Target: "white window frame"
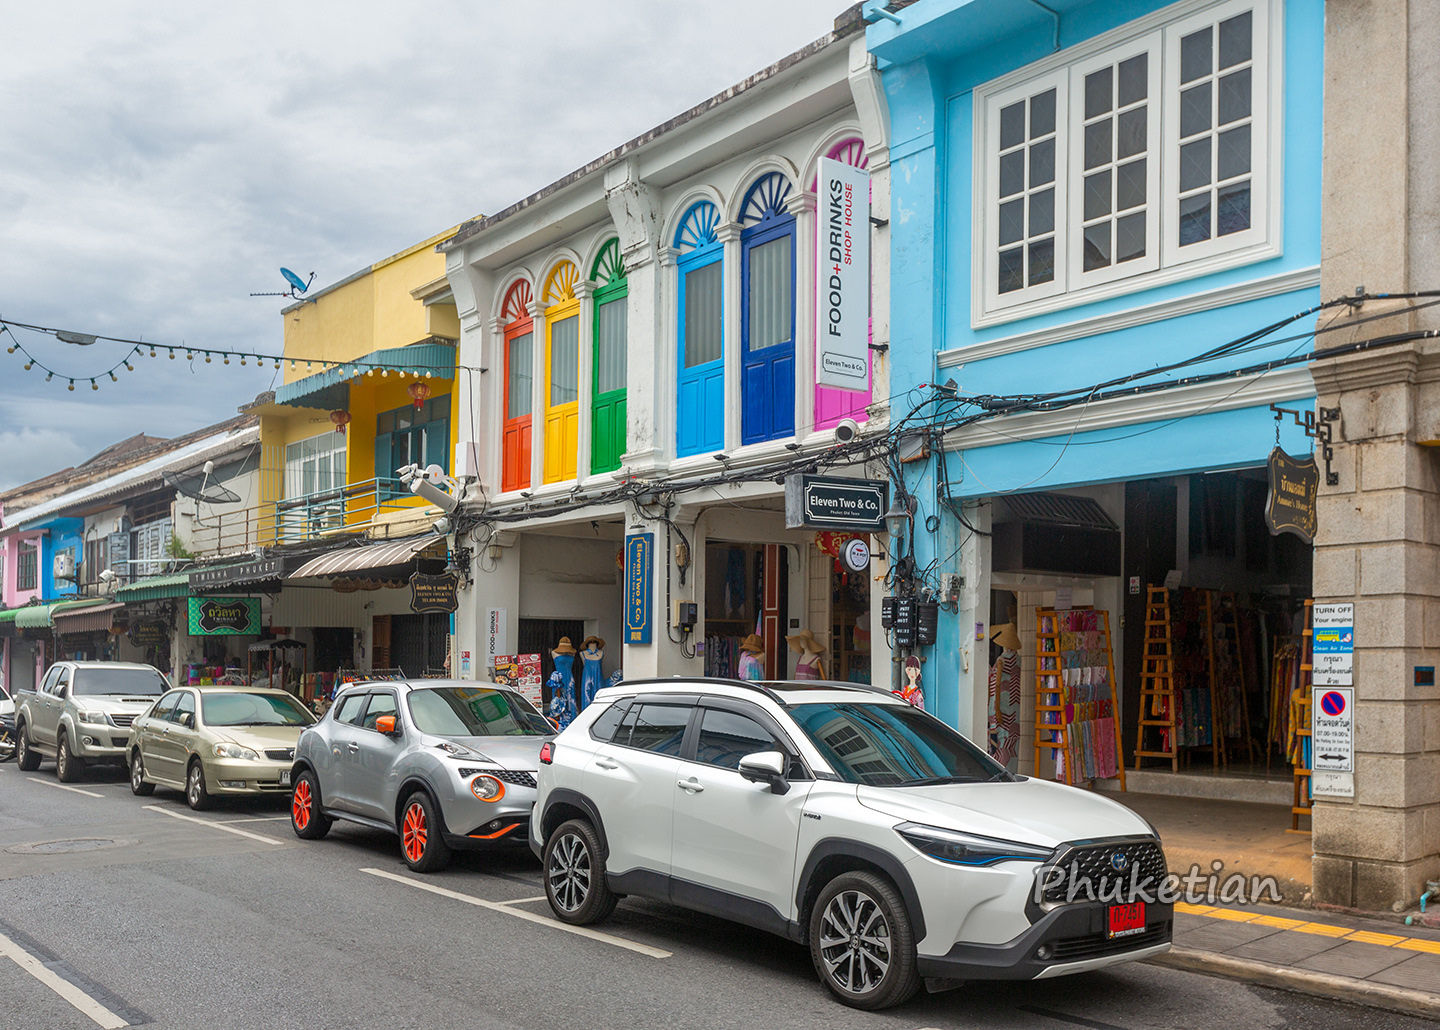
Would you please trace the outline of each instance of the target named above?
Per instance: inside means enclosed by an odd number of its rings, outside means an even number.
[[[971,325],[975,328],[997,325],[1157,287],[1276,257],[1282,253],[1283,143],[1276,133],[1283,121],[1283,0],[1185,0],[975,88],[973,100],[973,169],[971,265]],[[1247,10],[1252,10],[1251,228],[1206,242],[1178,246],[1179,119],[1179,40],[1202,25],[1218,23]],[[1149,71],[1152,101],[1147,134],[1147,251],[1145,259],[1083,273],[1083,76],[1090,71],[1122,60],[1143,50],[1151,54]],[[1064,160],[1066,196],[1056,195],[1056,280],[1001,295],[998,290],[998,237],[999,111],[1016,100],[1043,92],[1053,84],[1057,87],[1057,122],[1067,138],[1057,140],[1057,164]]]
[[[308,495],[304,491],[291,492],[291,486],[303,486],[305,463],[316,463],[321,453],[340,456],[339,486],[344,486],[346,479],[348,436],[329,431],[317,434],[310,437],[290,441],[286,444],[285,451],[284,473],[282,479],[284,500]],[[290,458],[290,448],[299,447],[317,440],[326,440],[333,441],[332,446],[328,448],[317,448],[316,453],[308,456],[302,455],[297,461]]]

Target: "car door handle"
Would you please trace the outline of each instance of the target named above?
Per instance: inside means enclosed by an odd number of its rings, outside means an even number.
[[[596,766],[601,769],[612,770],[619,768],[619,763],[613,760],[604,758],[597,758],[595,762]]]
[[[681,780],[677,781],[677,785],[691,794],[702,792],[705,788],[693,777],[688,780]]]
[[[347,743],[347,749],[352,753],[357,753],[360,749],[360,745],[356,742],[352,742]]]

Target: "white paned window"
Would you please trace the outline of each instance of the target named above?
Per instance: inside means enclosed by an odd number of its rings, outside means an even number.
[[[533,333],[528,332],[508,340],[508,385],[506,418],[512,419],[531,414],[532,408],[531,390],[533,374],[532,368],[533,354]]]
[[[578,401],[578,367],[579,353],[578,348],[579,316],[571,316],[555,322],[551,328],[551,376],[549,405],[554,406]]]
[[[790,341],[792,337],[793,311],[793,281],[792,236],[786,235],[754,247],[750,252],[750,321],[749,350],[756,351]]]
[[[597,393],[605,393],[625,388],[626,382],[627,312],[627,302],[625,297],[599,306],[597,361]]]
[[[329,432],[288,444],[286,448],[285,483],[285,498],[295,498],[343,487],[345,482],[345,435],[333,432]]]
[[[1194,276],[1279,254],[1279,143],[1269,132],[1279,94],[1279,0],[1186,3],[1130,24],[976,90],[973,319],[976,325],[998,323]]]
[[[685,367],[690,368],[716,360],[722,356],[723,340],[722,325],[723,279],[722,262],[716,261],[685,273]]]

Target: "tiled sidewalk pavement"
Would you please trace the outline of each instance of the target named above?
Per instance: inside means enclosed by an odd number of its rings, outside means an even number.
[[[1176,910],[1174,949],[1162,962],[1369,1005],[1440,1018],[1440,931],[1339,914],[1294,911],[1272,907],[1216,907],[1178,903]]]

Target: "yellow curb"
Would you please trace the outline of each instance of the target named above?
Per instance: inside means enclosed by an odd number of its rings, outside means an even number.
[[[1428,940],[1410,938],[1399,941],[1394,946],[1399,948],[1427,952],[1440,955],[1440,942]]]
[[[1217,909],[1207,913],[1207,917],[1239,922],[1249,922],[1255,919],[1259,913],[1246,913],[1233,910]]]
[[[1384,946],[1394,946],[1407,939],[1401,936],[1365,931],[1355,931],[1346,936],[1348,940]]]
[[[1344,937],[1352,932],[1350,928],[1326,924],[1312,923],[1306,923],[1291,929],[1298,932],[1335,938]]]
[[[1192,915],[1207,915],[1215,911],[1214,908],[1205,906],[1192,904],[1184,902],[1176,902],[1174,906],[1174,911],[1178,913]]]
[[[1294,929],[1305,924],[1304,921],[1266,915],[1257,917],[1251,921],[1252,925],[1259,925],[1286,930]]]

